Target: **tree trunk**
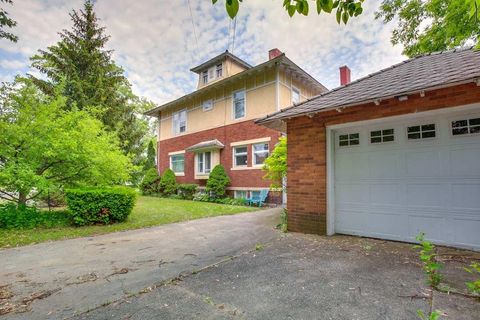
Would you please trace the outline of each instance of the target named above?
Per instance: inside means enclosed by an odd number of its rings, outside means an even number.
[[[18,198],[18,203],[19,207],[21,205],[26,205],[27,199],[27,194],[22,192],[20,192]]]

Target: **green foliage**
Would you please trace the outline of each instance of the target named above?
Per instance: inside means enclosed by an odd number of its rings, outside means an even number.
[[[255,250],[258,251],[262,251],[264,249],[264,245],[257,243],[255,246]]]
[[[107,188],[90,188],[66,189],[66,196],[68,207],[73,219],[74,224],[79,226],[95,224],[108,224],[125,221],[134,207],[137,194],[133,189],[124,187],[111,187]]]
[[[62,211],[56,211],[52,212],[48,211],[41,211],[33,207],[29,207],[22,205],[18,206],[12,203],[8,203],[0,206],[0,229],[23,229],[46,228],[51,228],[66,225],[69,221],[69,215]]]
[[[246,199],[238,198],[224,197],[226,198],[222,198],[212,199],[211,202],[213,202],[228,205],[242,206],[246,206],[247,204],[247,203]]]
[[[271,188],[278,188],[283,187],[283,181],[287,174],[287,137],[281,137],[278,142],[270,156],[266,159],[262,168],[266,173],[263,178],[271,181]]]
[[[226,196],[226,188],[230,183],[230,178],[228,177],[224,168],[222,165],[216,165],[210,173],[209,177],[206,184],[206,192],[212,199],[222,198]]]
[[[386,23],[393,21],[398,24],[392,34],[391,40],[394,45],[401,44],[405,47],[403,53],[410,57],[425,53],[450,49],[466,45],[472,43],[479,45],[480,23],[480,14],[478,10],[480,7],[480,0],[428,0],[424,1],[414,0],[407,0],[403,1],[393,0],[383,0],[379,10],[376,14],[376,18],[381,19]]]
[[[415,239],[420,242],[420,245],[415,245],[413,249],[419,249],[419,257],[422,262],[424,272],[427,276],[427,283],[433,287],[433,288],[437,288],[441,281],[443,277],[439,274],[439,270],[443,265],[437,262],[436,261],[435,246],[430,242],[425,240],[425,233],[420,233]]]
[[[5,30],[5,26],[7,28],[12,28],[16,26],[17,22],[8,16],[8,12],[7,12],[2,8],[0,6],[0,39],[4,38],[13,42],[17,42],[19,38],[15,35]],[[0,0],[0,3],[4,3],[12,5],[14,1],[10,0]]]
[[[43,194],[50,189],[59,189],[64,186],[68,187],[89,184],[95,185],[120,183],[128,179],[131,168],[130,159],[122,154],[115,136],[104,131],[101,122],[93,118],[84,111],[65,111],[65,98],[57,94],[47,96],[40,92],[29,80],[15,84],[20,88],[7,90],[4,86],[0,101],[0,169],[0,198],[22,204]]]
[[[477,276],[478,278],[473,281],[469,282],[466,283],[467,288],[471,293],[475,295],[480,296],[480,264],[478,263],[472,263],[469,268],[465,268],[466,271],[472,274]]]
[[[198,185],[194,184],[179,184],[178,187],[178,192],[182,199],[189,200],[193,200],[194,196],[198,189]]]
[[[170,169],[166,169],[163,173],[160,181],[159,188],[161,193],[166,196],[170,196],[176,194],[177,190],[177,186],[175,173]]]
[[[281,219],[280,224],[275,227],[281,231],[281,232],[286,233],[287,233],[288,229],[288,213],[287,209],[285,209],[281,212],[280,219]]]
[[[159,185],[160,181],[160,177],[156,168],[150,168],[150,169],[146,171],[145,175],[140,185],[140,189],[142,193],[148,195],[148,194],[152,194],[159,193],[160,190]]]
[[[435,320],[439,319],[441,314],[440,311],[436,310],[431,312],[430,314],[426,315],[425,314],[422,310],[417,310],[417,314],[421,320]]]
[[[284,8],[290,17],[292,17],[297,13],[306,16],[309,14],[309,3],[315,2],[315,5],[317,14],[321,14],[323,12],[330,14],[336,8],[336,16],[337,22],[347,24],[349,18],[359,16],[363,11],[362,4],[364,0],[311,0],[313,1],[305,0],[284,0],[283,3]],[[243,0],[225,0],[225,7],[227,12],[231,19],[234,19],[238,13],[240,4]],[[213,5],[219,1],[217,0],[212,0]]]
[[[150,140],[150,141],[147,148],[147,155],[144,167],[145,172],[146,171],[152,168],[155,168],[156,166],[156,151],[155,149],[153,140]]]

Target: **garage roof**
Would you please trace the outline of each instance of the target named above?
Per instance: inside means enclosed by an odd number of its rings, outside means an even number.
[[[475,50],[471,48],[459,49],[422,55],[405,61],[374,73],[343,86],[337,88],[298,104],[269,115],[256,121],[256,123],[279,128],[279,120],[312,114],[333,108],[346,107],[395,97],[407,94],[411,94],[422,91],[474,81],[480,81],[480,50]]]

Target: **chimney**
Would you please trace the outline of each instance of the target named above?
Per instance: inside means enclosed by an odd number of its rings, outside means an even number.
[[[281,55],[282,53],[278,48],[274,48],[274,49],[269,50],[269,60],[271,60]]]
[[[351,71],[349,67],[345,65],[339,68],[340,70],[340,85],[343,86],[349,84],[351,81]]]

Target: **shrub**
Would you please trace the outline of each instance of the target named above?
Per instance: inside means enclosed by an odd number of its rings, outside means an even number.
[[[226,195],[226,186],[230,184],[230,180],[225,171],[224,167],[221,165],[216,165],[211,172],[207,181],[206,188],[206,192],[211,198],[215,199],[220,198],[224,198]]]
[[[231,205],[242,206],[247,204],[247,200],[246,199],[238,198],[233,198],[227,197],[225,198],[213,199],[213,203],[214,202],[222,204]]]
[[[161,193],[166,196],[170,196],[176,193],[177,191],[177,186],[175,173],[170,169],[166,169],[163,173],[160,180],[159,188]]]
[[[286,233],[288,230],[288,214],[287,209],[283,209],[283,210],[280,215],[280,224],[277,225],[277,230],[278,228],[281,232]]]
[[[151,168],[146,171],[146,172],[142,182],[141,181],[140,188],[143,194],[151,194],[158,193],[159,191],[159,187],[160,177],[156,168]]]
[[[472,294],[480,297],[480,264],[478,263],[471,263],[470,268],[466,268],[464,269],[473,275],[475,275],[479,278],[477,278],[473,281],[469,282],[466,282],[466,284],[468,291],[472,293]]]
[[[29,207],[22,205],[18,206],[12,203],[9,203],[4,205],[0,205],[0,229],[31,229],[39,227],[48,228],[59,226],[63,226],[69,223],[69,215],[63,211],[56,211],[52,212],[48,211],[41,211],[34,207]]]
[[[193,197],[193,201],[210,202],[211,200],[208,194],[207,194],[203,192],[197,192]]]
[[[443,266],[439,263],[436,260],[435,246],[430,242],[425,240],[425,233],[420,233],[415,239],[421,243],[414,246],[414,249],[419,249],[419,257],[422,263],[422,267],[427,277],[427,283],[433,287],[433,288],[437,288],[440,283],[442,279],[442,275],[439,273],[439,269]]]
[[[184,199],[189,200],[193,200],[194,196],[198,189],[198,185],[194,184],[179,184],[178,187],[178,192],[180,196]]]
[[[107,187],[105,188],[92,188],[70,189],[66,191],[66,195],[67,203],[75,224],[79,226],[93,224],[106,224],[125,221],[135,205],[136,193],[133,189],[124,187]]]

